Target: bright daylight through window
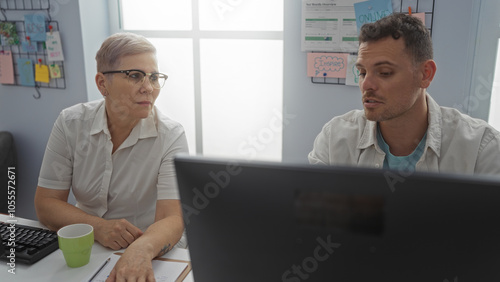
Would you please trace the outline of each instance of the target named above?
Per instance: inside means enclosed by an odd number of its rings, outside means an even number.
[[[500,73],[500,38],[498,44],[498,49],[496,59],[496,64],[491,97],[489,116],[489,123],[498,130],[500,130]]]
[[[147,6],[143,1],[129,0],[121,0],[121,29],[113,32],[128,31],[145,35],[158,48],[159,70],[169,76],[156,104],[164,114],[181,123],[185,128],[191,152],[209,156],[280,161],[282,148],[283,86],[283,0],[195,0],[191,1],[163,0],[149,0]]]

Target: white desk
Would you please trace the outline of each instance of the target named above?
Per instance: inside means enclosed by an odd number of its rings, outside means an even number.
[[[110,254],[117,252],[102,246],[96,242],[93,246],[90,261],[87,265],[77,268],[69,268],[66,264],[61,250],[58,249],[46,257],[32,265],[24,265],[16,262],[15,275],[8,272],[10,268],[4,260],[0,264],[0,281],[35,281],[40,282],[45,281],[49,282],[60,281],[81,281],[93,274]],[[167,258],[185,260],[190,260],[188,249],[175,248],[162,257]],[[18,224],[40,227],[44,227],[39,222],[31,220],[19,218],[15,218]],[[183,280],[186,282],[194,282],[192,272]],[[5,222],[10,219],[7,215],[0,214],[0,220]]]

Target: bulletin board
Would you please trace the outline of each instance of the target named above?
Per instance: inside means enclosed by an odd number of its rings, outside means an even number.
[[[317,72],[313,73],[310,66],[312,60],[329,60],[329,64],[335,64],[339,62],[344,62],[350,66],[346,68],[347,73],[352,67],[352,60],[357,54],[356,50],[352,50],[345,52],[334,50],[328,50],[329,47],[317,48],[321,50],[314,50],[314,46],[304,50],[304,42],[305,38],[302,38],[302,51],[307,51],[308,61],[308,76],[311,76],[311,82],[317,84],[346,85],[346,75],[339,72],[339,77],[320,77],[321,73]],[[425,24],[432,37],[432,31],[434,19],[434,12],[435,0],[391,0],[392,4],[392,12],[397,12],[407,14],[418,15],[423,19],[425,19]],[[353,2],[349,0],[334,0],[330,2],[323,1],[323,3],[330,3],[327,5],[332,5],[329,9],[336,9],[335,5],[337,4],[341,5],[342,2]],[[339,25],[336,23],[318,23],[323,26],[323,30],[328,29],[330,25]],[[302,36],[305,37],[304,32],[304,23],[307,23],[307,19],[304,19],[304,10],[303,12],[303,17]],[[352,74],[351,77],[347,76],[348,81],[347,85],[353,85]],[[354,39],[359,33],[355,34],[355,36],[351,30],[351,35],[340,35],[343,36],[350,36]],[[303,0],[303,4],[306,2],[312,2],[312,0]],[[355,22],[353,26],[357,26]],[[322,2],[320,0],[316,3]]]
[[[12,23],[16,27],[19,44],[2,44],[0,47],[0,54],[4,54],[9,51],[12,55],[14,83],[7,83],[1,85],[10,86],[16,86],[31,87],[22,84],[21,79],[21,70],[18,61],[28,59],[32,61],[34,70],[37,64],[49,66],[51,71],[58,71],[54,75],[50,74],[50,78],[48,82],[35,81],[34,88],[36,92],[33,96],[38,100],[41,96],[39,88],[66,89],[64,61],[60,60],[49,59],[50,53],[47,48],[47,43],[44,41],[28,41],[30,46],[37,51],[26,51],[26,46],[22,47],[22,42],[26,43],[28,36],[25,21],[21,20],[25,15],[32,14],[44,15],[46,28],[45,32],[56,33],[59,37],[59,26],[58,22],[51,19],[50,10],[50,1],[36,0],[0,0],[0,22]]]

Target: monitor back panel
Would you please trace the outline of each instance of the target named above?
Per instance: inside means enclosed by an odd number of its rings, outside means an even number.
[[[266,163],[239,163],[195,157],[179,157],[175,161],[195,281],[385,281],[500,281],[500,185],[497,181],[472,178],[415,174],[403,176],[393,172],[363,169],[282,165]]]

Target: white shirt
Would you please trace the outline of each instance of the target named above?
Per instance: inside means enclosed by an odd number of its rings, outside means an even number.
[[[481,174],[500,175],[500,133],[484,121],[467,116],[452,108],[440,107],[427,93],[428,113],[428,121],[427,138],[423,154],[416,164],[416,171],[470,174]],[[316,164],[359,166],[377,168],[383,168],[385,154],[380,148],[377,141],[377,122],[367,120],[362,110],[355,110],[334,118],[327,123],[315,140],[313,150],[308,154],[309,163]]]
[[[127,138],[112,155],[113,144],[108,128],[104,100],[100,100],[73,106],[62,111],[56,121],[48,142],[41,168],[38,185],[45,188],[63,190],[72,189],[79,208],[89,214],[108,219],[124,218],[143,231],[154,222],[156,201],[160,199],[179,199],[173,159],[174,155],[181,152],[188,152],[187,142],[183,128],[180,124],[164,116],[155,108],[148,118],[143,119],[136,125]]]

